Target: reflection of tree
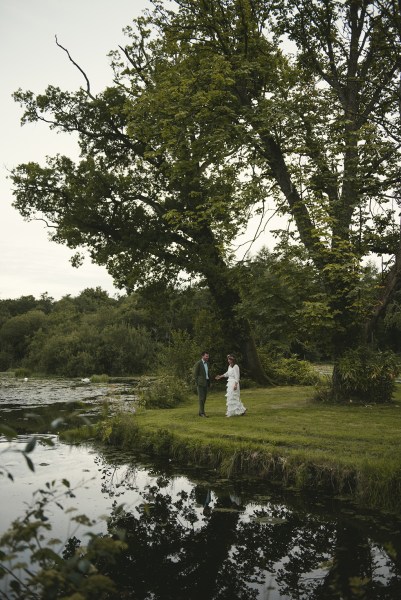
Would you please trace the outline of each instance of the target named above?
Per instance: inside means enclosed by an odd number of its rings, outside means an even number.
[[[373,567],[371,550],[368,540],[359,529],[339,522],[337,526],[333,549],[332,565],[326,576],[316,590],[315,597],[324,600],[330,598],[348,600],[360,598],[377,598],[371,595],[372,587]]]
[[[159,599],[168,598],[183,599],[239,598],[248,599],[252,598],[250,591],[233,570],[222,568],[235,541],[239,512],[232,508],[228,498],[218,499],[213,509],[203,517],[199,516],[194,509],[195,492],[188,494],[182,491],[174,503],[170,495],[162,492],[158,486],[150,486],[147,491],[143,505],[137,509],[137,515],[127,512],[115,513],[109,523],[109,529],[124,529],[126,533],[125,540],[129,548],[115,570],[111,568],[110,575],[118,583],[123,597],[142,598],[153,597]]]
[[[275,572],[275,580],[282,594],[292,599],[315,600],[381,600],[399,598],[401,591],[400,572],[395,560],[387,563],[390,576],[384,581],[374,577],[376,566],[371,541],[364,530],[341,519],[336,522],[328,523],[316,515],[305,513],[292,513],[282,506],[276,506],[267,512],[262,510],[258,515],[261,521],[266,515],[267,523],[253,522],[242,524],[242,531],[238,531],[238,539],[242,541],[243,555],[239,555],[239,561],[246,560],[259,569],[259,582],[263,581],[263,571]],[[393,547],[394,557],[399,556],[397,550]]]
[[[325,554],[332,532],[330,526],[323,525],[317,518],[308,514],[300,516],[290,511],[284,505],[270,505],[264,509],[255,511],[254,519],[242,524],[238,532],[238,562],[243,562],[249,572],[254,569],[254,582],[261,586],[269,573],[273,574],[277,585],[282,593],[291,598],[313,598],[313,588],[307,585],[308,595],[302,596],[303,591],[302,576],[312,570],[325,559]]]
[[[387,579],[380,575],[380,566],[377,562],[372,541],[369,536],[370,530],[368,526],[364,528],[358,527],[348,521],[340,521],[336,529],[336,537],[333,555],[333,563],[316,597],[317,600],[331,599],[336,600],[386,600],[401,597],[401,541],[398,535],[394,537],[385,560],[385,566],[389,574]],[[388,540],[388,532],[383,538]],[[375,530],[376,538],[379,531]],[[385,546],[389,545],[385,541]]]
[[[247,575],[242,566],[238,566],[232,553],[236,544],[239,515],[239,508],[229,495],[220,495],[211,510],[203,528],[192,538],[185,550],[186,558],[192,571],[186,585],[187,589],[186,598],[191,598],[248,599],[255,597],[246,584]]]
[[[173,497],[168,492],[169,478],[159,474],[157,480],[142,493],[143,504],[130,512],[115,510],[109,522],[109,531],[125,529],[128,549],[115,566],[101,565],[117,584],[121,598],[165,600],[198,600],[247,600],[271,597],[304,600],[389,600],[401,597],[400,575],[401,541],[397,535],[389,545],[390,533],[371,521],[342,515],[337,506],[336,519],[324,509],[312,512],[299,502],[293,505],[289,502],[261,503],[251,512],[238,497],[247,492],[216,487],[196,485],[191,492],[182,492]],[[386,574],[381,580],[377,555],[372,539],[382,553],[381,564]],[[274,596],[269,596],[265,586],[270,582],[275,589]]]

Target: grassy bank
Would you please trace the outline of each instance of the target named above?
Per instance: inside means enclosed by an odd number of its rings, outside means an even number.
[[[349,496],[367,506],[384,508],[401,512],[401,386],[398,384],[394,401],[391,405],[343,406],[318,405],[310,401],[313,389],[305,387],[281,387],[269,389],[250,389],[241,391],[243,401],[248,410],[245,417],[225,418],[224,386],[209,395],[207,402],[208,420],[197,417],[197,399],[194,394],[184,406],[167,410],[140,410],[135,414],[123,412],[103,422],[97,433],[105,441],[126,448],[141,448],[151,453],[164,454],[176,460],[212,466],[224,476],[250,475],[278,482],[291,488],[320,490],[337,495]]]

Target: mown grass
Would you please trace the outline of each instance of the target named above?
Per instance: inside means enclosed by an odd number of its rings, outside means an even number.
[[[225,418],[225,400],[223,387],[209,394],[206,407],[209,419],[199,418],[197,414],[197,397],[192,395],[186,404],[173,409],[140,410],[134,415],[122,413],[103,423],[98,432],[104,440],[129,448],[138,447],[157,454],[164,454],[187,463],[206,464],[217,469],[226,476],[250,475],[268,479],[299,489],[310,489],[350,496],[366,505],[401,511],[401,386],[397,385],[394,402],[386,405],[358,405],[336,406],[312,403],[313,388],[304,387],[279,387],[267,389],[247,389],[240,393],[247,410],[246,417]]]

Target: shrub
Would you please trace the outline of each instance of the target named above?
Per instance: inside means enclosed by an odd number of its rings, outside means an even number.
[[[91,376],[90,379],[92,383],[108,383],[110,378],[109,379],[109,375],[105,374],[97,375],[95,374]]]
[[[172,340],[170,346],[163,350],[160,362],[163,369],[168,369],[168,373],[189,384],[193,382],[193,367],[196,360],[198,359],[199,351],[197,344],[186,331],[177,330],[172,332]]]
[[[186,401],[190,392],[189,387],[180,379],[174,376],[163,376],[156,379],[148,379],[144,381],[144,387],[139,391],[140,404],[144,405],[147,408],[172,408]]]
[[[307,361],[300,360],[295,357],[286,358],[281,356],[276,356],[261,352],[261,360],[267,375],[278,385],[315,385],[320,381],[320,377],[314,368],[312,364]]]
[[[61,329],[53,332],[51,336],[46,335],[43,331],[38,332],[31,344],[29,357],[26,362],[34,370],[50,374],[74,377],[82,376],[95,371],[94,366],[88,353],[79,355],[81,351],[80,342],[80,335],[82,335],[82,327],[80,331],[64,332]]]
[[[14,374],[16,378],[23,378],[28,377],[32,374],[31,373],[30,369],[24,368],[19,368],[15,370]]]
[[[47,318],[45,314],[39,310],[32,310],[24,314],[13,317],[4,322],[0,330],[0,344],[2,348],[7,347],[10,351],[14,360],[18,362],[26,357],[30,343],[34,337],[36,332],[40,331],[46,326]]]
[[[30,354],[26,364],[34,370],[46,373],[72,377],[89,376],[94,373],[107,373],[120,376],[143,373],[155,364],[155,358],[158,347],[147,330],[143,328],[134,328],[121,324],[111,324],[101,327],[89,322],[89,316],[86,321],[82,320],[76,325],[67,324],[65,331],[62,324],[53,329],[51,335],[47,334],[42,331],[37,332],[30,346]]]
[[[62,374],[66,376],[79,377],[86,376],[94,371],[96,367],[95,359],[92,353],[88,350],[83,350],[81,351],[77,351],[74,355],[70,356],[65,366],[62,371]]]
[[[52,526],[49,516],[55,516],[57,509],[67,514],[71,509],[63,509],[64,499],[76,497],[67,479],[63,479],[60,485],[54,481],[46,483],[46,488],[37,490],[33,501],[22,516],[15,519],[9,528],[0,536],[0,552],[2,563],[0,570],[0,577],[5,594],[0,592],[1,598],[17,598],[21,600],[30,600],[34,598],[51,599],[96,599],[116,597],[116,586],[108,574],[110,567],[128,547],[121,539],[122,534],[115,531],[113,536],[97,534],[89,528],[96,526],[100,521],[93,520],[83,514],[72,515],[70,527],[76,531],[82,526],[89,529],[82,532],[82,538],[88,540],[85,546],[74,536],[66,540],[63,552],[54,550],[61,542],[51,538]]]
[[[0,350],[0,371],[5,371],[11,367],[12,363],[12,357],[10,353],[6,351],[2,350],[1,352]]]
[[[342,400],[353,400],[372,403],[383,403],[391,401],[395,386],[395,379],[399,373],[401,366],[400,359],[391,351],[382,352],[373,350],[367,347],[360,347],[355,349],[348,350],[337,362],[335,366],[335,373],[340,391],[335,390]]]
[[[145,327],[139,327],[135,328],[123,323],[108,324],[99,334],[99,343],[95,353],[97,368],[108,372],[112,375],[117,375],[121,376],[134,374],[142,374],[154,366],[158,348],[157,343],[152,340],[151,334]]]

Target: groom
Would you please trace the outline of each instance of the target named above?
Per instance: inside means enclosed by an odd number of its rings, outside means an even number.
[[[207,351],[203,351],[201,355],[201,359],[195,364],[194,369],[194,376],[198,394],[199,404],[199,417],[207,417],[204,411],[208,388],[210,384],[209,369],[208,362],[209,358],[209,354]]]

